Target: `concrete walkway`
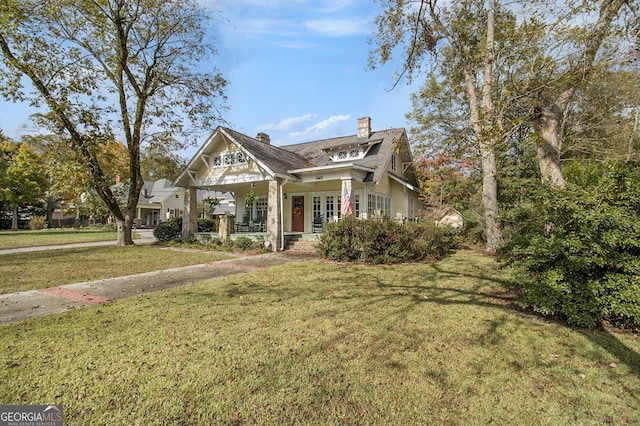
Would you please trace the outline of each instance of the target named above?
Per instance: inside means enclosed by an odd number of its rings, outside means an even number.
[[[74,243],[68,244],[44,246],[26,247],[0,250],[0,255],[40,251],[63,249],[96,246],[104,246],[115,245],[117,241],[98,241],[96,242]],[[136,231],[141,237],[133,241],[137,244],[151,244],[157,241],[153,234],[153,230],[138,230]]]
[[[0,324],[19,321],[26,319],[59,313],[93,305],[145,294],[227,276],[307,259],[307,257],[280,252],[240,257],[227,260],[158,271],[102,280],[64,285],[57,287],[6,294],[0,294]],[[114,244],[113,242],[103,242],[98,244],[94,243],[73,244],[77,247],[97,245]],[[55,249],[50,247],[30,248],[24,251],[49,250]],[[72,245],[65,245],[60,248],[67,248]]]

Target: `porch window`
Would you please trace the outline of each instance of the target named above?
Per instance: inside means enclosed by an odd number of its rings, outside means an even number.
[[[260,197],[259,199],[255,201],[256,215],[256,221],[259,223],[266,223],[267,216],[268,202],[267,197]]]
[[[382,214],[391,217],[391,198],[388,196],[380,194],[368,194],[368,211],[373,214],[381,213]]]
[[[268,206],[268,201],[267,197],[260,197],[254,201],[245,204],[245,213],[243,219],[245,221],[251,223],[255,222],[260,223],[266,223],[267,212]]]
[[[313,216],[314,220],[317,217],[322,216],[322,198],[319,196],[314,196],[313,199],[312,204]]]
[[[333,221],[334,217],[341,217],[342,213],[341,209],[342,197],[338,192],[331,192],[320,195],[312,195],[312,219],[318,217],[322,217],[324,221]],[[353,191],[351,197],[351,199],[353,212],[357,218],[361,211],[362,206],[361,201],[362,199],[359,191]]]
[[[325,201],[325,219],[328,221],[332,220],[335,215],[336,208],[335,207],[335,196],[331,195],[330,196],[326,196]]]

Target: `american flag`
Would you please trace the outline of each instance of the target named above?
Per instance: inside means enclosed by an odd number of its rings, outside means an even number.
[[[344,186],[343,195],[343,214],[345,217],[351,215],[352,213],[352,208],[351,204],[350,195],[346,185]]]

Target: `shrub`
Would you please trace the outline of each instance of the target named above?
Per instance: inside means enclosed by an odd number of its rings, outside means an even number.
[[[44,229],[46,221],[45,217],[41,216],[33,216],[29,221],[29,229],[34,230],[40,230]]]
[[[360,261],[377,264],[418,261],[430,258],[435,259],[443,257],[457,245],[457,231],[447,227],[438,227],[430,223],[412,223],[400,224],[388,218],[379,219],[359,220],[351,216],[338,222],[326,224],[317,249],[321,255],[326,258],[339,261]]]
[[[250,238],[242,236],[242,237],[237,238],[234,243],[234,247],[240,248],[242,250],[250,250],[253,244],[253,240]]]
[[[153,235],[161,242],[177,241],[181,241],[182,237],[181,233],[182,231],[182,217],[171,218],[169,221],[162,222],[154,228]]]
[[[218,223],[216,220],[208,219],[198,219],[198,232],[216,232],[218,229]]]
[[[636,327],[640,325],[640,207],[640,176],[633,177],[620,166],[609,165],[595,184],[582,187],[570,183],[564,189],[544,188],[529,201],[510,212],[509,221],[519,224],[511,239],[499,253],[500,260],[515,268],[515,285],[523,291],[522,304],[544,315],[560,315],[570,324],[585,327],[596,327],[606,320],[618,325]]]

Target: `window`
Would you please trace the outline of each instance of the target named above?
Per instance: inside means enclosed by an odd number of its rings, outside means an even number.
[[[347,150],[343,150],[333,153],[331,157],[332,161],[341,161],[359,159],[364,157],[364,151],[360,148],[355,148]]]
[[[235,164],[235,158],[236,160],[235,153],[228,153],[223,155],[223,161],[225,166],[231,166]]]
[[[324,221],[333,221],[334,217],[342,217],[342,196],[337,192],[329,192],[325,193],[312,195],[312,202],[311,206],[312,210],[312,219],[319,216],[323,218]],[[352,191],[351,200],[353,213],[357,218],[360,213],[362,204],[361,203],[362,198],[359,191]]]
[[[391,216],[391,199],[389,196],[378,194],[368,194],[368,211],[374,215],[380,214],[388,216]]]
[[[268,202],[267,197],[261,197],[255,202],[256,214],[256,221],[260,223],[266,223]]]
[[[325,218],[327,221],[332,220],[335,215],[335,196],[331,195],[332,196],[326,196],[325,201]]]
[[[314,196],[312,202],[313,218],[315,218],[319,216],[322,216],[322,198],[319,196]]]
[[[391,159],[391,170],[393,171],[397,171],[397,159],[396,154],[392,154]]]
[[[247,164],[247,158],[243,152],[237,151],[228,151],[221,154],[213,158],[212,163],[212,167],[228,167],[236,165],[243,165]]]

